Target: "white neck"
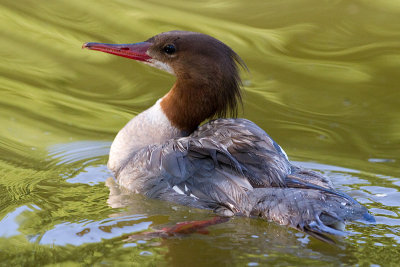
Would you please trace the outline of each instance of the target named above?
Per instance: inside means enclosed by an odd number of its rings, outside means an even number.
[[[161,99],[159,99],[155,104],[132,119],[121,129],[115,138],[110,150],[108,165],[108,168],[114,172],[118,171],[122,164],[124,164],[129,158],[133,156],[135,152],[144,147],[155,144],[160,144],[170,139],[183,136],[186,134],[173,126],[163,111],[160,105]]]

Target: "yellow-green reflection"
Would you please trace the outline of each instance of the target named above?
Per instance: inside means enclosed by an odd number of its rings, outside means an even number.
[[[400,107],[400,5],[395,1],[349,0],[345,1],[297,0],[245,1],[162,1],[108,0],[92,1],[17,1],[3,0],[0,6],[0,185],[0,261],[8,265],[79,264],[131,264],[222,265],[232,262],[237,265],[255,263],[315,265],[332,264],[390,264],[400,245],[400,209],[397,203],[400,187]],[[142,215],[141,222],[154,226],[190,219],[204,218],[207,213],[145,200],[140,197],[109,195],[109,188],[102,183],[109,175],[106,170],[107,149],[115,134],[129,119],[150,105],[170,89],[174,79],[169,75],[126,59],[80,50],[82,43],[88,41],[123,43],[142,41],[155,34],[174,29],[198,31],[212,35],[230,45],[247,63],[251,74],[245,74],[245,100],[243,116],[256,122],[284,147],[291,158],[305,163],[310,161],[320,163],[308,166],[332,176],[335,184],[365,204],[377,215],[378,224],[375,228],[351,224],[350,229],[358,233],[345,239],[341,248],[333,248],[317,242],[300,233],[261,221],[238,218],[223,226],[216,226],[209,236],[192,236],[188,238],[129,244],[121,241],[131,232],[140,231],[139,221],[123,219]],[[78,245],[64,244],[62,238],[57,239],[57,230],[64,234],[70,231]],[[103,229],[92,243],[85,241],[98,229]],[[43,242],[55,237],[53,246]],[[121,209],[128,203],[130,209]]]

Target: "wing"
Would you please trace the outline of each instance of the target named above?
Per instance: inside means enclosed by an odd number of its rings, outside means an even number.
[[[201,206],[214,209],[221,207],[225,207],[235,213],[242,213],[248,215],[251,209],[247,192],[260,187],[285,187],[286,177],[291,168],[286,156],[280,147],[261,129],[253,123],[244,119],[219,119],[210,122],[198,128],[191,136],[167,141],[165,144],[146,147],[135,154],[116,175],[119,184],[135,192],[152,197],[194,206],[201,202]]]
[[[219,215],[230,216],[238,213],[247,216],[257,216],[296,228],[325,241],[333,242],[326,234],[339,234],[344,222],[356,219],[363,219],[370,222],[375,221],[368,211],[349,196],[333,189],[329,179],[316,172],[299,168],[291,165],[282,149],[262,130],[252,122],[242,119],[219,119],[203,125],[189,137],[170,140],[163,144],[146,147],[135,153],[116,176],[120,185],[131,191],[143,194],[151,198],[155,198],[199,208],[214,209]]]
[[[251,121],[244,119],[219,119],[211,122],[200,127],[191,137],[200,141],[192,148],[205,156],[210,152],[216,152],[218,156],[216,163],[224,164],[234,166],[240,174],[246,178],[253,188],[263,187],[280,187],[285,186],[285,177],[291,170],[291,166],[286,155],[277,143],[272,140],[264,131]]]

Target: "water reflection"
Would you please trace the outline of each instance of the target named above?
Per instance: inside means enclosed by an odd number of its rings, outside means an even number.
[[[0,82],[0,201],[0,259],[8,265],[40,265],[78,262],[93,265],[98,263],[123,264],[127,262],[148,265],[160,263],[201,265],[194,260],[201,257],[202,263],[220,265],[230,261],[239,265],[272,264],[390,265],[398,249],[400,232],[399,207],[400,174],[398,146],[400,138],[399,84],[400,6],[396,1],[385,0],[379,1],[354,0],[348,1],[222,1],[141,1],[133,0],[99,1],[37,2],[4,0],[1,5]],[[251,73],[246,75],[244,117],[256,122],[281,144],[297,164],[321,171],[332,178],[337,188],[346,192],[370,208],[378,221],[375,229],[355,223],[348,227],[354,234],[340,241],[340,247],[327,247],[301,233],[263,221],[237,218],[224,225],[214,226],[209,236],[196,235],[168,240],[128,243],[121,241],[130,234],[188,219],[202,219],[211,216],[207,211],[199,211],[119,193],[105,186],[109,173],[106,168],[109,145],[115,134],[131,117],[148,107],[171,87],[174,78],[154,69],[110,56],[82,52],[80,48],[82,43],[89,40],[112,43],[141,41],[159,32],[173,29],[199,31],[212,35],[230,45],[246,61]]]
[[[111,220],[107,219],[100,221],[91,222],[89,221],[85,221],[77,223],[63,223],[55,225],[53,229],[45,232],[39,239],[39,244],[58,245],[58,246],[73,245],[77,246],[82,244],[100,242],[104,239],[109,239],[122,236],[127,233],[131,233],[140,232],[148,229],[151,224],[148,217],[137,215],[132,216],[121,217],[116,220]]]
[[[8,213],[0,222],[0,237],[6,237],[6,238],[17,235],[21,234],[18,230],[20,224],[17,219],[22,213],[28,211],[32,212],[34,210],[33,209],[25,205],[15,209],[14,211]],[[38,209],[38,206],[34,208]]]

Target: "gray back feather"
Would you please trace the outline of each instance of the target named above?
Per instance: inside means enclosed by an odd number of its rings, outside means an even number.
[[[325,241],[331,241],[325,234],[336,234],[341,233],[334,228],[342,222],[363,217],[373,220],[367,210],[350,197],[334,190],[329,179],[315,172],[301,169],[291,165],[280,148],[265,132],[252,122],[244,119],[218,119],[201,126],[191,136],[170,140],[161,145],[148,146],[138,151],[117,174],[119,184],[135,192],[143,194],[151,198],[161,199],[195,207],[213,209],[224,215],[240,214],[247,216],[257,216],[284,224],[309,233]]]

